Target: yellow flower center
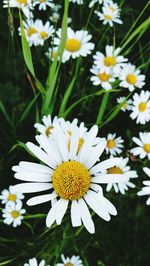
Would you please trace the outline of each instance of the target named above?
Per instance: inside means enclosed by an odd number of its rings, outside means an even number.
[[[30,27],[27,32],[27,34],[30,38],[34,33],[35,35],[38,31],[33,27]]]
[[[68,39],[66,42],[66,46],[65,46],[67,51],[71,52],[75,52],[79,50],[80,50],[81,45],[80,41],[77,40],[72,38],[73,39]]]
[[[18,3],[21,4],[27,5],[27,0],[17,0]]]
[[[46,0],[40,0],[41,4],[42,3],[46,2]]]
[[[16,195],[14,194],[9,194],[7,199],[10,201],[15,201],[16,199]]]
[[[40,31],[40,35],[42,39],[44,39],[48,37],[48,34],[46,32],[42,31],[41,33]]]
[[[137,83],[137,79],[136,75],[132,74],[128,74],[126,78],[126,80],[129,84],[134,85]]]
[[[113,149],[116,145],[116,144],[115,140],[108,140],[107,142],[107,146],[109,149]]]
[[[110,67],[108,66],[113,66],[117,64],[117,62],[115,58],[116,57],[110,56],[104,58],[104,62],[105,66]]]
[[[141,102],[138,107],[139,107],[139,111],[142,112],[144,112],[147,108],[147,103],[145,102]]]
[[[51,135],[52,133],[53,126],[49,126],[45,131],[46,136],[49,137],[50,133]]]
[[[84,165],[79,162],[73,161],[69,161],[61,164],[57,167],[52,177],[53,186],[56,193],[62,198],[69,200],[74,200],[82,198],[89,189],[91,181],[91,176],[89,172]]]
[[[112,16],[108,15],[104,15],[105,19],[108,20],[112,20]]]
[[[109,174],[123,174],[123,171],[118,167],[112,167],[108,169],[107,172]]]
[[[99,73],[98,75],[99,79],[103,82],[108,81],[110,77],[110,75],[105,73],[104,71],[103,73]]]
[[[115,12],[115,8],[113,6],[109,6],[109,9],[113,12]]]
[[[125,110],[127,107],[127,103],[125,101],[122,105],[122,106]]]
[[[75,266],[71,263],[68,263],[63,266]]]
[[[56,56],[57,52],[56,51],[52,51],[51,57],[54,59]]]
[[[144,147],[144,151],[148,153],[150,153],[150,144],[145,144]]]
[[[72,136],[72,132],[70,131],[68,131],[68,135],[71,137]]]
[[[14,211],[11,212],[11,216],[15,219],[20,216],[20,215],[19,211],[14,210]]]

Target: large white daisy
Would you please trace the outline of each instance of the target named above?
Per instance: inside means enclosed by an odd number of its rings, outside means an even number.
[[[105,52],[105,56],[104,54],[100,52],[95,52],[97,53],[93,56],[94,60],[94,64],[102,71],[107,73],[108,74],[112,73],[113,72],[116,77],[118,77],[120,70],[121,66],[127,61],[127,59],[120,55],[119,55],[121,48],[116,48],[115,50],[113,46],[106,45]]]
[[[136,123],[139,124],[145,124],[150,121],[150,92],[142,90],[139,96],[136,92],[133,96],[133,102],[132,111],[130,115],[130,116],[133,120],[136,119]]]
[[[133,155],[138,156],[141,158],[139,159],[143,159],[147,156],[150,161],[150,132],[140,132],[139,134],[139,138],[135,137],[132,138],[132,140],[139,146],[131,149],[131,153],[133,153]]]
[[[71,258],[67,257],[65,259],[65,257],[63,254],[61,255],[62,263],[59,263],[55,265],[58,266],[83,266],[83,263],[79,256],[77,256],[73,255]]]
[[[30,9],[34,8],[32,6],[32,0],[4,0],[3,3],[3,7],[6,8],[17,8],[21,9],[27,18],[31,17],[30,16]]]
[[[120,161],[120,158],[113,158],[97,163],[106,146],[106,142],[105,139],[100,139],[98,143],[93,146],[93,135],[96,135],[97,131],[97,127],[95,126],[90,130],[89,134],[84,143],[79,150],[79,142],[78,129],[76,128],[72,133],[70,140],[70,145],[68,145],[68,140],[63,131],[55,129],[53,131],[53,141],[51,141],[43,135],[37,137],[40,147],[30,142],[27,143],[27,147],[32,153],[34,155],[46,165],[28,162],[20,162],[18,166],[14,166],[13,169],[16,172],[14,176],[17,179],[22,180],[27,182],[13,186],[17,192],[30,193],[50,190],[49,194],[33,197],[27,201],[28,206],[34,205],[57,199],[57,202],[53,205],[48,214],[46,220],[46,224],[49,228],[56,221],[57,225],[61,224],[63,218],[68,208],[69,202],[71,205],[71,219],[73,227],[79,226],[83,223],[86,228],[90,233],[94,233],[95,229],[88,207],[88,206],[104,220],[109,221],[111,217],[110,214],[114,215],[118,214],[115,208],[103,195],[101,185],[104,184],[128,181],[127,177],[123,175],[109,174],[105,173],[108,168],[113,167]]]
[[[133,184],[130,180],[130,179],[139,177],[137,176],[137,171],[130,170],[130,166],[127,165],[129,160],[129,158],[122,158],[121,162],[114,167],[109,168],[107,171],[107,173],[112,174],[122,174],[128,177],[129,179],[129,181],[124,182],[117,184],[119,183],[109,183],[106,188],[107,191],[110,191],[113,187],[116,193],[120,192],[122,194],[126,194],[124,193],[128,190],[128,186],[130,188],[135,188],[135,184]]]
[[[86,57],[87,55],[91,53],[91,52],[94,48],[94,44],[92,42],[88,42],[90,41],[92,37],[88,32],[84,30],[74,31],[69,27],[67,30],[67,38],[63,55],[62,63],[63,61],[63,63],[67,61],[72,57],[74,59],[80,56]],[[60,43],[61,35],[61,29],[59,29],[56,34],[57,34],[57,37],[54,38],[54,45],[58,47]]]
[[[147,205],[150,205],[150,180],[145,180],[147,181],[143,181],[143,185],[146,185],[143,187],[142,188],[137,194],[138,196],[142,196],[149,195],[148,200],[146,202]],[[149,178],[150,176],[150,168],[144,167],[143,170],[148,176]]]

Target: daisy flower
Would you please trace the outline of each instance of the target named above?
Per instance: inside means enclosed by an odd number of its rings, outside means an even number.
[[[121,97],[117,98],[117,102],[118,104],[122,103],[121,111],[122,110],[124,112],[128,110],[128,111],[132,109],[132,100],[131,99],[127,100],[124,100],[127,98],[123,96],[124,97]]]
[[[6,204],[4,209],[2,209],[3,214],[2,215],[3,219],[4,217],[4,223],[8,225],[12,224],[13,227],[17,227],[17,226],[21,225],[21,222],[23,218],[23,214],[25,214],[26,210],[24,209],[22,209],[22,201],[21,203],[20,201],[15,204],[15,202],[13,202]]]
[[[34,126],[40,134],[41,134],[49,138],[52,134],[53,129],[57,127],[57,128],[60,127],[60,121],[61,119],[56,116],[55,116],[53,120],[52,119],[50,114],[46,116],[44,115],[42,119],[43,124],[39,123],[35,123]]]
[[[73,121],[72,122],[68,121],[66,121],[62,118],[61,117],[60,124],[62,129],[67,138],[69,137],[70,138],[73,133],[73,130],[74,132],[75,128],[78,128],[79,132],[78,132],[80,137],[84,135],[87,131],[87,126],[86,128],[84,124],[82,121],[79,125],[78,120],[77,118],[73,119]]]
[[[121,10],[119,8],[118,4],[113,2],[114,1],[108,0],[109,1],[105,0],[107,1],[104,0],[104,6],[109,9],[112,13],[116,13],[117,16],[120,16],[120,12]]]
[[[45,259],[44,261],[43,259],[38,265],[37,259],[35,258],[31,258],[33,259],[29,259],[29,262],[24,264],[24,266],[49,266],[51,265],[46,265]]]
[[[94,65],[93,66],[90,70],[90,72],[94,74],[90,79],[92,81],[93,85],[100,85],[106,90],[111,90],[112,88],[111,82],[112,84],[115,80],[115,79],[111,73],[109,74],[104,71],[102,71]]]
[[[120,154],[122,151],[123,145],[121,144],[125,141],[120,137],[117,137],[116,139],[116,133],[112,134],[110,132],[107,136],[107,140],[106,147],[105,149],[107,154],[109,153],[111,155],[115,156],[116,154]]]
[[[77,5],[82,5],[83,4],[83,0],[68,0],[71,2],[79,4]]]
[[[30,17],[30,9],[32,9],[32,0],[4,0],[3,3],[3,7],[6,8],[18,8],[22,10],[26,17]]]
[[[51,227],[54,222],[60,225],[70,203],[71,207],[71,218],[72,224],[75,228],[83,224],[90,233],[94,233],[95,229],[88,206],[98,215],[103,219],[107,221],[111,219],[110,215],[116,215],[117,213],[116,209],[110,201],[103,196],[102,184],[114,183],[128,181],[127,177],[123,175],[107,174],[105,172],[108,168],[113,167],[120,162],[120,158],[113,158],[97,163],[106,146],[106,141],[102,138],[97,145],[93,146],[93,138],[98,132],[98,127],[93,125],[86,140],[79,150],[78,148],[79,142],[78,130],[74,130],[70,138],[70,143],[69,148],[67,139],[63,131],[55,129],[53,131],[53,140],[51,141],[41,134],[37,137],[40,147],[30,142],[26,144],[31,153],[47,165],[21,161],[18,166],[14,166],[12,169],[16,172],[14,176],[17,179],[27,181],[24,183],[18,184],[14,186],[14,189],[19,192],[26,193],[43,192],[41,191],[51,190],[46,194],[30,198],[26,203],[30,206],[40,204],[56,199],[56,201],[50,209],[47,216],[46,221],[47,227]]]
[[[60,18],[60,14],[56,12],[53,12],[51,16],[50,17],[50,21],[54,22],[52,23],[57,23]]]
[[[35,46],[39,45],[39,36],[38,29],[35,22],[31,19],[27,19],[26,21],[23,21],[23,24],[25,32],[26,38],[29,43],[30,48],[33,44]],[[21,29],[19,26],[19,35],[21,35]]]
[[[44,54],[48,57],[47,58],[53,61],[55,58],[56,54],[58,50],[58,48],[53,48],[55,47],[51,48],[48,48],[48,51]]]
[[[133,120],[136,119],[136,123],[139,124],[145,124],[150,121],[150,92],[142,90],[139,96],[136,92],[133,96],[133,100],[132,113],[131,112],[130,116]]]
[[[16,193],[13,188],[13,186],[9,186],[9,188],[8,189],[4,189],[1,193],[0,197],[2,204],[11,203],[9,202],[14,202],[16,203],[22,201],[23,198],[24,200],[24,195],[21,193]]]
[[[128,187],[133,188],[135,188],[135,183],[134,185],[131,181],[130,183],[130,179],[139,177],[137,176],[137,171],[130,170],[130,166],[127,165],[129,160],[129,158],[122,158],[121,162],[119,163],[114,167],[109,168],[107,171],[107,173],[112,174],[122,174],[128,177],[129,179],[129,181],[123,182],[118,184],[116,183],[109,183],[106,188],[106,190],[108,193],[113,187],[116,193],[120,192],[121,194],[125,194],[125,193],[128,189]]]
[[[146,202],[147,205],[150,205],[150,180],[145,180],[147,181],[143,181],[143,185],[144,185],[146,186],[142,188],[137,194],[138,196],[142,196],[149,195],[148,200]],[[150,168],[144,167],[143,170],[148,176],[149,178],[150,176]]]
[[[53,7],[52,0],[34,0],[33,2],[33,6],[39,5],[39,9],[40,11],[43,10],[45,11],[47,8],[48,7],[52,7],[52,5]]]
[[[136,88],[142,88],[145,84],[144,79],[145,81],[145,75],[140,75],[140,70],[136,70],[136,69],[135,65],[131,65],[129,62],[129,64],[125,64],[122,68],[120,72],[119,78],[121,82],[119,85],[120,85],[120,87],[128,88],[130,90],[128,91],[132,91]]]
[[[102,13],[98,11],[95,11],[95,15],[96,13],[98,17],[101,22],[102,20],[104,25],[109,24],[110,27],[113,27],[113,24],[116,23],[121,24],[123,23],[121,19],[120,21],[120,11],[119,9],[115,9],[109,5],[109,2],[107,6],[105,4],[102,8]]]
[[[73,31],[70,27],[67,30],[67,38],[63,55],[63,63],[69,60],[71,56],[74,59],[80,56],[86,57],[87,55],[91,53],[91,52],[94,48],[94,44],[88,41],[91,40],[92,36],[88,34],[88,32],[83,30],[75,31],[77,32]],[[56,34],[57,34],[58,37],[55,37],[54,40],[54,45],[59,46],[61,37],[61,29],[59,29]]]
[[[63,254],[61,255],[62,263],[59,263],[55,265],[58,266],[83,266],[83,263],[79,256],[77,256],[73,255],[70,259],[69,257],[65,258],[65,257]]]
[[[105,49],[105,51],[106,55],[100,52],[95,52],[97,53],[93,56],[94,60],[94,64],[103,71],[107,73],[108,74],[113,72],[116,77],[118,77],[120,70],[121,66],[127,61],[127,59],[120,55],[119,55],[121,48],[117,47],[119,48],[114,49],[114,47],[112,46],[107,45]]]
[[[142,159],[146,157],[147,156],[150,161],[150,132],[140,132],[139,134],[139,138],[133,137],[132,140],[139,146],[137,147],[136,147],[132,149],[131,148],[131,153],[133,153],[133,155],[138,156],[139,156],[141,160]]]
[[[54,27],[50,25],[50,23],[48,20],[45,24],[45,26],[42,21],[42,20],[37,19],[35,22],[35,26],[38,30],[39,44],[43,46],[43,45],[46,39],[47,40],[49,37],[53,36],[54,31]]]

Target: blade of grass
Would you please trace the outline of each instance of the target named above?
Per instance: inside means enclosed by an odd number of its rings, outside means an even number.
[[[99,110],[96,122],[97,126],[98,124],[99,126],[102,121],[104,113],[106,109],[107,103],[109,98],[110,92],[108,91],[106,91],[103,97],[102,102],[99,108]]]

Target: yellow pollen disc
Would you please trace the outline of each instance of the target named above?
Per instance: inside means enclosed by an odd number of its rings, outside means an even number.
[[[53,126],[49,126],[45,131],[46,136],[49,137],[50,133],[51,135],[52,133]]]
[[[128,74],[126,78],[126,80],[129,84],[134,85],[137,83],[137,79],[136,75],[132,74]]]
[[[147,108],[147,103],[145,102],[141,102],[138,107],[140,112],[144,112]]]
[[[104,62],[105,66],[110,67],[108,66],[113,66],[117,64],[117,62],[115,58],[116,57],[110,56],[104,58]]]
[[[46,2],[46,0],[40,0],[41,4],[42,3]]]
[[[61,164],[57,167],[52,177],[53,186],[56,193],[62,198],[69,200],[76,200],[82,198],[89,189],[91,181],[91,176],[89,172],[84,165],[79,162],[73,161],[69,161]]]
[[[72,136],[72,132],[70,131],[68,131],[68,135],[71,137]]]
[[[99,79],[103,82],[108,81],[110,77],[110,75],[105,73],[104,71],[103,73],[99,73],[98,75]]]
[[[18,3],[21,4],[27,5],[27,0],[17,0]]]
[[[41,33],[40,31],[40,35],[42,39],[44,39],[48,37],[48,34],[46,32],[42,31]]]
[[[105,19],[108,20],[112,20],[112,16],[108,15],[104,15]]]
[[[14,211],[11,212],[11,216],[15,219],[18,217],[19,217],[20,214],[19,211],[14,210]]]
[[[71,52],[75,52],[79,50],[80,50],[81,45],[80,41],[79,41],[75,39],[68,39],[66,42],[66,46],[65,47],[67,51]]]
[[[16,195],[14,194],[9,194],[8,198],[6,198],[10,201],[15,201],[16,199]]]
[[[107,172],[109,174],[123,174],[123,171],[118,167],[112,167],[108,169]]]
[[[33,27],[30,27],[27,32],[27,34],[30,38],[34,33],[35,35],[38,31]]]
[[[127,103],[125,101],[122,105],[122,107],[126,109],[127,107]]]
[[[75,266],[71,263],[68,263],[63,266]]]
[[[110,6],[109,9],[113,12],[115,12],[115,8],[112,6]]]
[[[107,147],[110,149],[114,148],[116,146],[116,142],[113,140],[108,140],[107,143]]]
[[[145,144],[144,147],[144,151],[148,153],[150,153],[150,144]]]
[[[52,51],[51,57],[54,59],[56,56],[57,52],[56,51]]]

